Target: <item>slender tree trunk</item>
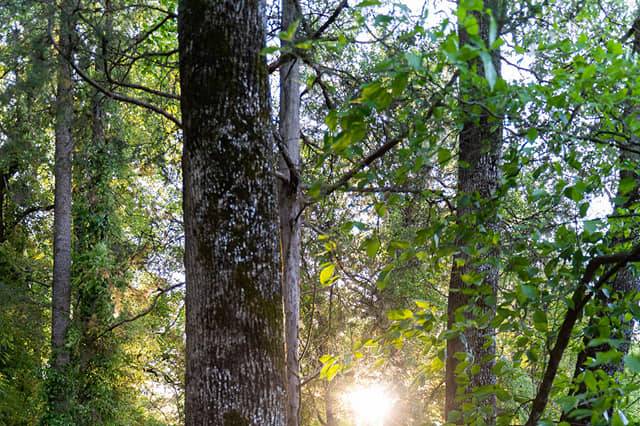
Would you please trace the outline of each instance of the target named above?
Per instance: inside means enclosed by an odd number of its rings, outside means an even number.
[[[58,59],[57,82],[55,138],[55,191],[54,214],[54,258],[52,300],[52,359],[51,364],[56,375],[63,377],[71,356],[65,345],[66,336],[70,321],[70,304],[71,288],[70,284],[71,266],[72,153],[73,147],[72,129],[73,121],[73,88],[72,69],[69,61],[73,52],[74,13],[75,3],[71,0],[64,0],[60,6],[58,43],[60,51]],[[58,383],[52,387],[51,402],[51,411],[60,413],[66,410],[66,390],[62,384]]]
[[[76,163],[76,184],[78,197],[74,204],[76,215],[74,221],[76,240],[75,249],[79,259],[74,265],[74,276],[79,278],[79,283],[75,288],[74,324],[80,335],[77,347],[72,355],[71,363],[78,372],[76,402],[82,408],[75,420],[81,424],[103,424],[111,422],[115,415],[114,400],[119,400],[116,384],[107,379],[118,367],[118,345],[111,334],[98,339],[97,334],[113,323],[112,287],[126,268],[117,262],[112,249],[120,234],[116,205],[111,184],[113,178],[122,177],[122,145],[113,139],[108,139],[106,129],[108,117],[105,111],[109,104],[108,98],[96,89],[91,95],[91,137],[78,147],[77,151],[82,159]],[[104,16],[103,35],[97,46],[94,59],[97,75],[105,74],[108,38],[112,30],[111,1],[103,0]],[[99,254],[99,256],[109,255],[109,261],[97,270],[92,263],[97,251],[103,248],[109,252]]]
[[[281,235],[281,250],[283,257],[283,293],[285,320],[286,374],[287,403],[286,412],[288,426],[297,426],[299,422],[300,398],[300,387],[298,349],[298,327],[300,312],[300,240],[301,236],[300,221],[300,196],[298,179],[300,168],[300,124],[299,120],[300,100],[300,73],[298,60],[294,58],[287,61],[280,67],[280,109],[279,113],[281,145],[280,170],[281,174],[288,177],[288,181],[280,180],[278,186]],[[301,18],[298,14],[294,0],[282,0],[282,27],[284,31],[297,20]]]
[[[184,140],[183,158],[186,290],[186,391],[185,408],[187,425],[285,425],[284,343],[279,245],[278,211],[275,178],[277,151],[270,125],[266,59],[260,53],[265,41],[263,1],[181,0],[179,10],[180,73]]]
[[[495,312],[495,304],[498,276],[498,269],[484,259],[471,258],[463,253],[462,248],[471,242],[471,236],[477,240],[481,227],[494,231],[496,227],[496,208],[492,200],[498,186],[499,176],[499,160],[502,141],[502,122],[483,110],[479,111],[472,108],[468,101],[487,102],[478,95],[484,91],[472,83],[470,77],[461,77],[460,85],[461,97],[466,102],[461,102],[460,107],[464,115],[464,123],[459,138],[459,145],[457,197],[457,224],[460,236],[458,242],[460,249],[453,259],[448,300],[448,330],[455,330],[458,322],[463,319],[474,319],[483,326],[466,328],[456,337],[447,340],[445,414],[449,422],[468,425],[468,419],[462,419],[462,403],[471,400],[472,389],[496,383],[495,375],[491,370],[494,364],[495,353],[494,330],[488,325]],[[477,410],[481,409],[485,424],[495,424],[496,402],[495,394],[491,393],[488,397],[472,402]],[[472,365],[479,369],[475,375],[468,368],[469,380],[462,380],[457,368],[460,362],[455,354],[466,354]],[[480,27],[480,34],[487,45],[489,40],[490,17],[484,13],[474,13]],[[469,36],[461,24],[459,28],[460,46],[469,43]],[[492,56],[496,73],[500,75],[499,52],[495,51]],[[484,4],[494,11],[494,16],[500,16],[496,7],[500,1],[489,1]],[[484,75],[485,71],[480,61],[476,60],[468,65],[477,68],[479,74]],[[481,276],[481,282],[463,282],[463,276]],[[488,256],[498,256],[493,249]],[[473,289],[473,296],[467,291]]]
[[[0,174],[0,244],[4,242],[6,237],[5,236],[5,222],[4,215],[5,201],[5,197],[7,188],[6,181],[7,183],[7,178],[5,174]]]

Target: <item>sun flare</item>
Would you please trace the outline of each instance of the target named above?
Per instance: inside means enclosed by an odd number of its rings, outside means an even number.
[[[353,388],[353,390],[346,395],[346,400],[350,406],[353,412],[357,426],[383,426],[390,413],[394,401],[391,393],[382,384],[371,384],[367,385],[360,385]]]

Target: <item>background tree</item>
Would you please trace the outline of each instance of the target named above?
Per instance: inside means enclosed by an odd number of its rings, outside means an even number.
[[[55,152],[55,165],[54,254],[52,297],[52,377],[50,395],[50,408],[52,415],[62,421],[68,420],[66,414],[71,408],[68,394],[69,390],[65,378],[69,373],[68,368],[70,356],[67,344],[67,334],[70,322],[71,310],[71,271],[72,171],[72,160],[73,142],[72,129],[74,117],[74,86],[71,66],[69,62],[74,53],[75,25],[75,10],[77,5],[73,0],[62,2],[59,12],[59,23],[58,42],[60,49],[58,57],[56,105]]]

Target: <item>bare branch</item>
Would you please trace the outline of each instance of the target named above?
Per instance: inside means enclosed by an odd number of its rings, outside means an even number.
[[[133,322],[147,315],[152,312],[155,308],[161,296],[171,291],[184,285],[186,283],[182,282],[171,286],[166,288],[161,288],[157,289],[157,293],[149,306],[145,309],[132,317],[126,318],[116,322],[109,326],[99,334],[95,338],[96,341],[108,333],[121,326],[125,324]]]

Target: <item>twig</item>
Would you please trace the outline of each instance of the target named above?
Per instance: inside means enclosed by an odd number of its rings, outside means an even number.
[[[154,298],[150,305],[145,309],[132,317],[126,318],[122,320],[116,322],[109,326],[99,334],[95,337],[94,341],[99,339],[108,333],[121,326],[125,324],[133,322],[146,315],[154,310],[160,297],[166,293],[171,291],[184,285],[186,283],[182,282],[171,286],[166,288],[161,288],[157,289],[157,293]]]
[[[172,122],[178,127],[181,128],[182,124],[180,120],[168,112],[150,103],[143,100],[126,96],[116,92],[112,92],[106,89],[92,79],[73,62],[72,58],[65,57],[62,53],[51,32],[49,32],[49,38],[56,51],[67,61],[78,75],[90,85],[108,97],[120,101],[138,106],[160,114]]]

